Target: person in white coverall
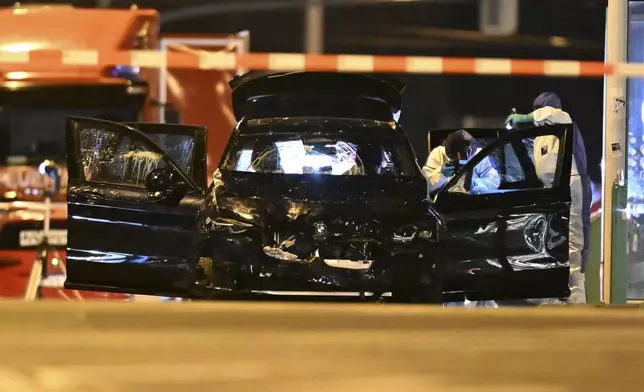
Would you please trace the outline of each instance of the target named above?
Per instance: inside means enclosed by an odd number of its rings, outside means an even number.
[[[543,93],[535,99],[533,112],[527,115],[511,114],[505,122],[513,127],[522,123],[532,123],[537,126],[556,124],[574,124],[574,157],[571,168],[570,184],[571,200],[569,227],[569,254],[570,270],[569,283],[571,294],[566,302],[577,304],[586,303],[584,261],[588,247],[588,229],[590,213],[590,183],[587,173],[586,153],[580,133],[569,114],[561,109],[561,101],[555,93]],[[547,135],[534,138],[534,162],[537,175],[546,187],[552,187],[558,161],[559,139],[555,136]]]
[[[462,164],[469,160],[482,149],[476,146],[476,140],[465,130],[459,130],[449,135],[441,146],[434,148],[430,153],[425,164],[422,168],[423,176],[428,180],[429,193],[431,194],[443,187],[455,173],[456,169],[456,162]],[[463,191],[473,194],[478,194],[492,192],[498,188],[500,184],[500,178],[498,172],[492,165],[488,157],[485,157],[474,169],[472,179],[471,188]]]

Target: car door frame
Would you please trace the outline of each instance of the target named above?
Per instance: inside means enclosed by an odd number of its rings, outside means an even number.
[[[168,127],[173,128],[179,126],[175,124],[155,123],[121,123],[95,118],[76,116],[68,116],[67,120],[66,139],[66,144],[68,155],[71,153],[76,154],[78,150],[78,138],[75,137],[79,124],[84,122],[89,123],[101,124],[114,129],[115,133],[122,133],[126,132],[133,133],[143,141],[157,153],[163,156],[163,159],[173,167],[182,178],[193,190],[200,189],[205,189],[205,187],[201,187],[181,168],[179,164],[170,157],[165,150],[159,146],[145,133],[133,126],[135,124],[144,124]],[[77,181],[80,176],[85,182],[83,171],[79,159],[68,160],[68,169],[70,180],[72,177]],[[91,181],[100,184],[104,184],[115,185],[112,183],[97,181]]]
[[[202,208],[205,189],[199,186],[165,150],[159,146],[146,134],[130,125],[92,118],[69,116],[67,124],[67,143],[69,176],[68,191],[68,214],[69,236],[67,254],[67,279],[65,284],[67,288],[140,294],[181,296],[188,295],[194,283],[201,243],[195,218]],[[86,181],[81,161],[78,135],[81,130],[97,125],[106,131],[131,137],[162,157],[167,166],[171,167],[188,187],[186,194],[177,204],[161,203],[147,199],[147,192],[144,188],[98,180]],[[73,227],[89,227],[89,222],[100,233],[136,230],[139,237],[131,240],[152,242],[148,246],[137,244],[137,248],[144,249],[141,253],[118,251],[112,239],[87,240],[90,236],[82,232],[80,236],[85,240],[74,238]],[[167,250],[168,246],[155,242],[155,229],[162,236],[171,239],[173,230],[184,245],[189,241],[192,248],[184,253]],[[172,280],[173,267],[176,274],[176,282],[164,285],[154,281],[155,277],[164,278],[164,282]],[[177,130],[177,124],[147,124],[148,130],[153,126]],[[83,249],[83,244],[101,244],[101,249]],[[109,276],[116,282],[136,282],[129,287],[123,284],[109,284]],[[88,262],[87,254],[101,254],[92,258],[96,263]],[[108,209],[111,214],[125,212],[119,216],[108,215]],[[120,262],[109,262],[110,257]],[[166,249],[165,253],[153,249]],[[101,280],[101,274],[108,277]]]
[[[488,276],[484,274],[476,274],[466,277],[453,278],[454,283],[450,283],[450,276],[446,278],[446,289],[460,296],[460,289],[470,299],[515,299],[527,297],[539,298],[545,296],[559,297],[566,295],[568,266],[549,270],[536,271],[532,274],[524,274],[529,285],[536,281],[548,283],[548,278],[561,289],[549,290],[546,286],[539,296],[527,295],[530,290],[527,286],[524,292],[514,295],[510,291],[520,289],[504,289],[513,285],[514,272],[505,258],[505,229],[510,215],[531,212],[551,213],[557,211],[568,216],[571,198],[570,193],[570,169],[572,162],[573,129],[571,125],[551,125],[537,128],[505,132],[494,142],[485,147],[477,154],[458,172],[446,184],[435,196],[433,206],[445,219],[448,233],[450,225],[473,217],[479,214],[498,217],[499,223],[496,246],[498,259],[502,267],[502,273],[497,276]],[[520,141],[525,138],[555,134],[560,137],[558,161],[553,186],[549,188],[514,190],[509,192],[491,193],[475,195],[469,194],[449,193],[450,188],[457,183],[461,177],[489,156],[491,152],[509,143]],[[558,226],[557,230],[565,232],[566,242],[566,261],[568,233],[566,220],[566,227]],[[450,260],[448,255],[445,263],[458,263],[460,260]],[[560,250],[557,257],[564,257]]]

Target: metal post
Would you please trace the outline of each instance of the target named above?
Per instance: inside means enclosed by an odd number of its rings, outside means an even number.
[[[167,86],[169,73],[168,72],[167,65],[159,69],[158,73],[159,77],[158,92],[158,101],[160,104],[158,107],[158,122],[165,123],[166,121],[165,115],[168,98]],[[167,52],[169,48],[167,40],[161,39],[159,44],[161,52]]]
[[[496,36],[507,36],[515,34],[518,28],[519,10],[519,4],[518,0],[479,0],[479,23],[481,31],[485,34]]]
[[[250,53],[250,33],[247,29],[238,33],[237,35],[239,38],[239,42],[236,46],[236,50],[238,54],[246,53]],[[249,70],[245,68],[238,68],[236,71],[237,75],[241,75],[247,73]]]
[[[325,31],[324,26],[324,7],[323,0],[308,0],[305,12],[305,52],[309,54],[322,54],[324,51],[324,35]]]
[[[603,156],[604,166],[602,181],[603,185],[602,200],[602,241],[603,281],[602,300],[606,304],[626,301],[626,282],[621,275],[626,269],[626,223],[625,212],[626,174],[625,170],[626,154],[625,148],[626,134],[625,100],[626,90],[626,82],[624,77],[608,75],[605,80],[604,125],[604,152]],[[620,0],[608,0],[606,26],[606,63],[616,64],[626,61],[628,21],[628,1]]]

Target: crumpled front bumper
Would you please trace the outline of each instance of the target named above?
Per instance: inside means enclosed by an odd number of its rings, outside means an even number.
[[[335,260],[321,257],[301,258],[283,251],[278,252],[275,247],[268,247],[248,237],[238,237],[234,239],[228,238],[211,243],[211,255],[205,263],[211,264],[206,268],[209,272],[207,278],[211,288],[222,291],[239,292],[268,291],[337,292],[370,292],[381,293],[390,291],[397,270],[408,271],[410,275],[431,268],[435,254],[433,244],[419,242],[412,245],[383,244],[374,260],[359,266],[348,267],[346,262],[334,263]]]

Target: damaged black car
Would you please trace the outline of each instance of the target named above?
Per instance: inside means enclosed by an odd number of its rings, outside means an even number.
[[[562,125],[510,132],[502,129],[468,129],[481,144],[481,151],[462,167],[438,192],[430,193],[406,134],[398,123],[404,86],[398,80],[352,74],[296,72],[292,73],[248,73],[230,81],[237,123],[215,174],[206,173],[206,129],[196,126],[142,123],[122,124],[90,118],[70,117],[68,121],[68,211],[67,288],[193,298],[239,297],[245,295],[272,295],[359,296],[366,300],[390,296],[395,300],[407,302],[567,297],[568,293],[568,218],[572,131]],[[531,141],[540,136],[556,136],[560,143],[555,182],[546,188],[536,176]],[[498,189],[484,194],[467,193],[474,171],[484,158],[490,161],[500,178]],[[429,148],[437,147],[452,130],[430,131]]]

